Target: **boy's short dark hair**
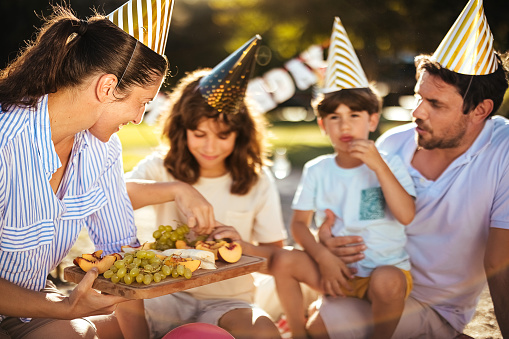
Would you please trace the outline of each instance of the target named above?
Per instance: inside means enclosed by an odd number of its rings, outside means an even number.
[[[312,105],[316,115],[320,118],[323,118],[332,113],[333,113],[340,104],[344,104],[354,111],[367,111],[369,115],[380,112],[382,104],[382,100],[380,96],[374,88],[369,87],[367,88],[360,88],[344,89],[330,93],[322,94],[313,101]]]

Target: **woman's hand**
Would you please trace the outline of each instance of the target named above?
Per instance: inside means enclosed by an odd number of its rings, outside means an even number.
[[[320,227],[318,233],[319,240],[330,252],[334,254],[347,264],[356,262],[364,258],[363,251],[367,248],[363,241],[362,237],[358,236],[346,236],[334,237],[332,234],[331,229],[334,223],[336,217],[330,209],[325,210],[326,215],[326,219]]]
[[[212,232],[209,237],[210,240],[229,239],[236,242],[242,241],[241,237],[237,230],[232,226],[227,226],[218,222],[216,222],[216,226]]]
[[[98,272],[96,268],[89,270],[79,284],[74,288],[69,297],[61,300],[67,304],[67,308],[63,309],[62,319],[73,319],[87,316],[109,314],[115,310],[117,304],[130,300],[118,296],[101,294],[92,288],[93,282],[98,277]],[[56,295],[48,294],[48,298],[56,297],[57,298],[62,297]]]

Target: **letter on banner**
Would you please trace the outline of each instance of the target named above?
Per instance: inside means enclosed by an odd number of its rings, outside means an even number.
[[[274,99],[277,103],[281,103],[291,98],[295,93],[295,85],[291,76],[284,69],[280,68],[276,68],[266,73],[263,77]]]
[[[316,84],[317,80],[316,75],[303,63],[299,60],[295,58],[296,59],[292,59],[285,63],[285,67],[292,75],[296,85],[300,90],[305,90],[312,86],[312,85]]]
[[[277,107],[277,103],[273,99],[270,93],[266,89],[267,87],[264,80],[259,77],[249,80],[248,86],[246,91],[246,95],[254,101],[258,105],[258,109],[260,113],[264,113],[269,111]]]

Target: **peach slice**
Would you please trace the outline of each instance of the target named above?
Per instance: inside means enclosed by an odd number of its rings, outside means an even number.
[[[218,260],[218,249],[216,248],[212,248],[210,243],[209,241],[205,242],[201,241],[197,241],[195,247],[198,250],[203,250],[208,251],[213,253],[214,255],[215,260]],[[216,243],[214,242],[213,242],[214,244]]]
[[[219,259],[229,263],[234,263],[238,261],[239,261],[242,256],[242,248],[240,244],[236,242],[230,242],[232,243],[227,243],[219,248],[218,251],[218,257]]]
[[[190,249],[191,247],[187,245],[187,243],[183,240],[177,240],[175,243],[175,248],[178,249]]]
[[[116,255],[106,255],[101,259],[94,261],[90,261],[86,259],[82,256],[83,257],[78,257],[73,260],[74,264],[80,267],[83,271],[88,272],[91,268],[96,267],[100,275],[110,268],[117,259]]]

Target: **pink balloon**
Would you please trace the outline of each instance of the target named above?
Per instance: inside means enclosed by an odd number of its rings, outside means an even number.
[[[213,339],[235,339],[230,333],[223,329],[217,326],[211,324],[205,323],[188,323],[180,326],[172,330],[161,339],[198,339],[202,338]]]

